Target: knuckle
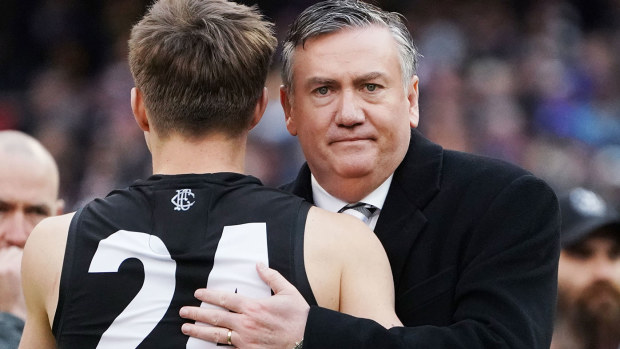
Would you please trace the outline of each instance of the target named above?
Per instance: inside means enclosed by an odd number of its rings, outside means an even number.
[[[221,316],[216,313],[212,318],[210,322],[213,326],[219,326],[219,325],[221,321]]]
[[[218,298],[218,304],[223,307],[226,308],[227,306],[227,298],[225,294],[220,294]]]
[[[221,339],[221,336],[219,332],[215,332],[213,336],[213,339],[215,343],[223,343]]]

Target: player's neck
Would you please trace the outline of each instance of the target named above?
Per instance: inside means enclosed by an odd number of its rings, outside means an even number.
[[[213,134],[199,139],[187,139],[177,135],[172,135],[165,140],[151,139],[149,143],[153,159],[153,174],[178,174],[229,172],[244,173],[246,141],[247,135],[231,138],[221,134]]]

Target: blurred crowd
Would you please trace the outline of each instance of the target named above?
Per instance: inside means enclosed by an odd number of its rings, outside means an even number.
[[[448,148],[482,154],[516,163],[548,181],[559,193],[577,185],[594,188],[612,202],[620,203],[620,0],[471,0],[401,1],[374,1],[384,8],[403,13],[422,57],[419,67],[420,85],[420,128],[426,136]],[[61,194],[68,212],[93,198],[147,176],[151,170],[148,152],[139,128],[135,126],[129,103],[129,92],[133,84],[126,60],[129,29],[149,4],[149,0],[2,0],[0,4],[0,129],[21,129],[40,140],[57,160],[61,175]],[[247,170],[269,185],[277,185],[293,179],[304,158],[295,139],[287,134],[279,101],[279,63],[276,58],[268,83],[271,102],[261,123],[251,134]],[[313,1],[247,1],[246,5],[256,3],[275,24],[278,37],[282,38],[292,18]]]

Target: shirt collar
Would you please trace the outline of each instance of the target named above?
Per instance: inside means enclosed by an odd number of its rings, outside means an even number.
[[[311,182],[313,199],[315,204],[319,207],[332,212],[336,212],[349,203],[335,197],[322,188],[313,175],[311,173]],[[392,174],[377,188],[361,200],[360,201],[374,206],[381,210],[386,199],[393,176]]]

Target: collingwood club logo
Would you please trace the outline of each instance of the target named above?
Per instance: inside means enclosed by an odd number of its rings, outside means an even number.
[[[176,190],[177,194],[171,199],[171,203],[175,205],[174,210],[177,211],[188,211],[195,202],[196,201],[190,201],[190,195],[192,199],[196,195],[189,189],[179,189],[181,190]]]

